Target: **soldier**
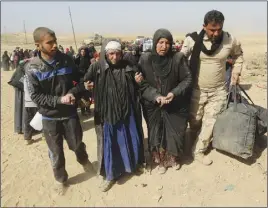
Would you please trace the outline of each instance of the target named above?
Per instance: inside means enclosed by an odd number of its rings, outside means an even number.
[[[227,32],[223,31],[224,16],[221,12],[214,10],[207,12],[204,18],[203,30],[198,33],[193,33],[188,35],[185,40],[181,51],[189,58],[191,56],[190,61],[190,65],[195,83],[191,98],[190,121],[190,132],[191,136],[195,136],[200,129],[200,132],[193,149],[193,155],[195,160],[199,161],[205,165],[210,165],[213,161],[203,154],[207,149],[211,140],[213,127],[216,120],[217,115],[223,110],[226,100],[227,93],[225,85],[226,61],[231,54],[234,63],[232,71],[231,84],[236,84],[239,80],[240,75],[243,63],[243,53],[239,41]]]

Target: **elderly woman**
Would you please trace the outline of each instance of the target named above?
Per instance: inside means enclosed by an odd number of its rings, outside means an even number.
[[[141,74],[136,76],[136,81],[140,83],[140,87],[142,94],[143,102],[143,109],[148,129],[149,145],[149,149],[152,154],[153,159],[159,166],[159,173],[164,174],[169,166],[176,169],[180,169],[179,157],[182,153],[184,140],[185,131],[187,126],[189,107],[189,100],[186,95],[191,86],[192,80],[189,68],[188,69],[187,61],[182,53],[172,52],[173,37],[169,31],[165,29],[160,29],[155,32],[153,39],[153,45],[152,52],[143,54],[140,59],[139,65]]]
[[[84,78],[86,89],[91,88],[94,81],[94,95],[95,101],[94,118],[96,134],[97,134],[98,148],[99,173],[102,175],[104,180],[101,186],[102,191],[106,191],[110,189],[113,184],[120,176],[126,172],[131,173],[138,170],[139,165],[143,165],[143,136],[141,111],[139,101],[139,97],[138,86],[135,81],[135,74],[137,69],[133,68],[128,61],[122,59],[122,53],[121,44],[115,41],[111,41],[106,45],[104,42],[100,57],[100,61],[93,63],[90,67]]]

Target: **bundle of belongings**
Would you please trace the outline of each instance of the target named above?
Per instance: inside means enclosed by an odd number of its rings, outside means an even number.
[[[213,133],[213,137],[212,146],[216,149],[224,151],[236,156],[246,159],[250,158],[253,154],[253,148],[256,140],[262,136],[267,132],[267,126],[268,110],[260,106],[255,105],[251,99],[245,91],[239,84],[235,86],[231,86],[229,90],[227,101],[225,109],[218,117],[214,126]],[[240,94],[243,92],[247,99]],[[249,100],[251,103],[250,105]]]
[[[24,64],[19,64],[19,66],[15,71],[12,76],[9,82],[7,83],[10,85],[22,91],[24,90],[24,87],[23,80],[25,72],[24,71]]]

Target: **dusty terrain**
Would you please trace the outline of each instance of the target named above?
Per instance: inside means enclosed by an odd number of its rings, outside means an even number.
[[[5,72],[1,71],[1,202],[3,207],[30,206],[66,206],[70,207],[79,206],[181,206],[218,206],[263,207],[267,205],[267,159],[266,138],[259,139],[254,150],[255,154],[252,162],[245,163],[216,151],[212,150],[210,155],[214,162],[211,166],[206,167],[196,162],[186,162],[179,171],[168,170],[165,175],[158,175],[154,170],[151,175],[147,172],[139,176],[128,176],[123,178],[107,193],[100,192],[98,188],[99,180],[95,177],[91,177],[84,173],[82,167],[76,162],[74,153],[65,145],[66,168],[69,175],[70,186],[66,191],[64,196],[59,196],[54,193],[52,188],[54,181],[52,170],[45,141],[40,139],[41,135],[35,136],[37,142],[29,146],[25,146],[22,135],[13,134],[14,104],[14,89],[7,84],[13,72],[11,71]],[[267,65],[266,52],[267,42],[266,37],[254,38],[245,37],[240,39],[242,43],[247,65],[243,71],[242,84],[256,104],[267,108]],[[91,161],[96,161],[96,137],[93,124],[93,118],[85,119],[81,119],[84,131],[84,141]],[[16,46],[26,47],[23,43],[23,35],[5,42],[1,43],[1,51],[6,50],[10,51]],[[74,45],[71,36],[67,37],[59,37],[59,44],[65,46]],[[31,43],[26,48],[34,48]]]

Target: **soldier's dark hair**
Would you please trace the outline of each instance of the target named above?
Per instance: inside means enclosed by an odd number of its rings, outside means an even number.
[[[54,37],[56,36],[55,33],[55,32],[48,28],[44,27],[39,27],[35,29],[33,33],[33,37],[35,42],[38,43],[41,41],[42,41],[43,36],[47,34],[48,34]]]
[[[210,10],[212,11],[207,12],[204,18],[204,25],[208,25],[210,23],[217,23],[221,24],[223,23],[225,19],[223,14],[219,11],[215,10]]]

